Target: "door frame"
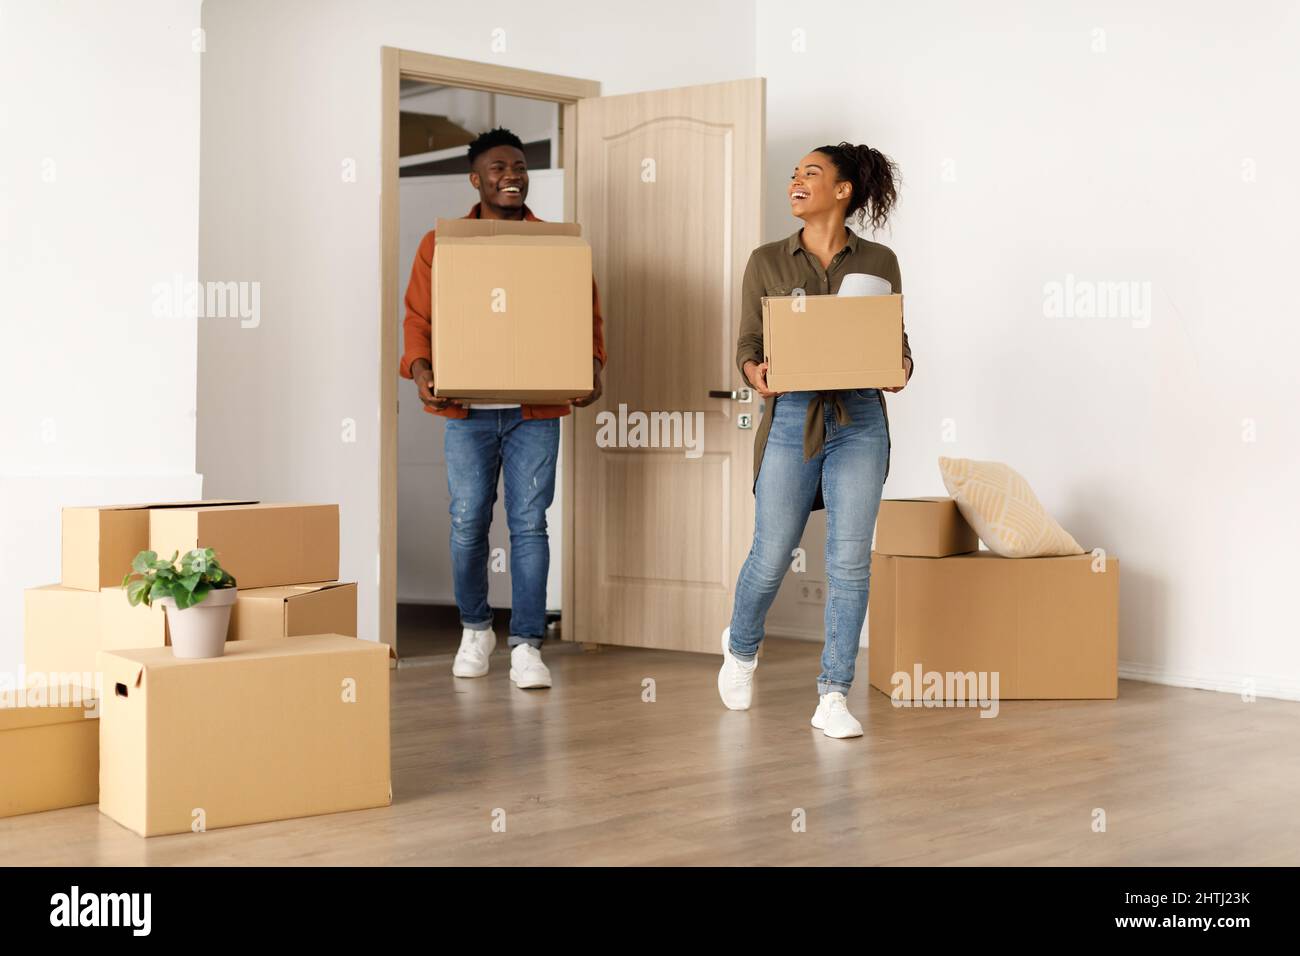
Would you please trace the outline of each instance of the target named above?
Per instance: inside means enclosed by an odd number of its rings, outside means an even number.
[[[379,417],[379,550],[378,554],[379,640],[396,650],[397,574],[397,417],[398,413],[397,300],[402,264],[399,259],[399,180],[400,80],[414,79],[468,89],[554,102],[560,105],[560,165],[564,172],[564,220],[573,222],[576,208],[576,159],[577,101],[601,95],[600,82],[383,46],[381,50],[380,304]],[[561,418],[562,506],[561,539],[562,615],[569,613],[574,601],[574,415]]]

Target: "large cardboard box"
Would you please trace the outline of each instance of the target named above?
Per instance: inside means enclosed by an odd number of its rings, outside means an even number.
[[[157,605],[131,607],[122,588],[106,588],[99,591],[89,591],[53,584],[24,590],[24,665],[28,674],[64,675],[46,680],[97,686],[93,680],[98,652],[102,649],[161,647],[169,642],[164,608]]]
[[[62,509],[61,583],[66,587],[93,591],[120,584],[137,553],[149,548],[150,530],[150,511],[175,507],[192,508],[252,502],[220,501],[201,501],[80,507],[66,507]]]
[[[875,550],[886,555],[939,557],[976,551],[979,546],[978,536],[962,515],[951,497],[918,497],[902,499],[886,499],[881,501],[875,531]]]
[[[84,697],[80,688],[74,696],[60,696],[62,689],[49,688],[35,706],[30,706],[22,689],[14,688],[0,696],[0,782],[0,818],[23,814],[96,803],[98,799],[99,729],[97,700]]]
[[[924,683],[915,674],[997,673],[999,699],[1081,699],[1117,697],[1119,560],[1086,555],[1008,560],[984,551],[938,558],[896,556],[873,552],[869,621],[869,675],[871,686],[893,696],[895,674],[908,675],[898,683],[899,699],[921,700]]]
[[[558,403],[589,393],[593,387],[592,270],[590,249],[576,224],[494,220],[438,219],[433,268],[433,366],[436,395],[464,400]]]
[[[389,649],[383,644],[336,635],[228,642],[224,657],[204,660],[178,660],[167,649],[103,652],[99,658],[105,681],[101,717],[100,810],[141,836],[186,832],[388,805],[391,801],[389,717]]]
[[[906,374],[903,358],[903,315],[902,294],[883,296],[807,296],[769,297],[763,298],[764,351],[768,367],[767,383],[774,392],[896,387],[906,384]]]
[[[247,589],[335,580],[339,570],[339,513],[337,504],[255,504],[197,508],[177,508],[151,512],[150,548],[163,557],[201,547],[214,549],[222,567],[235,577],[238,588]]]
[[[253,640],[330,633],[356,637],[357,631],[357,588],[355,583],[330,582],[326,583],[245,590],[239,589],[232,616],[228,640]]]

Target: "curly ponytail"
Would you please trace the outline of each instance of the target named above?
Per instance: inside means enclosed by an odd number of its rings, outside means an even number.
[[[870,226],[874,232],[884,226],[897,201],[898,168],[894,161],[878,150],[868,146],[841,142],[837,145],[822,146],[814,150],[830,158],[841,178],[851,184],[852,191],[847,212],[847,218]]]

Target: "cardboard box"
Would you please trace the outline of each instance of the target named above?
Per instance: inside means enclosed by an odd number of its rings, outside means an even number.
[[[442,115],[400,111],[399,134],[399,156],[401,157],[467,145],[475,139],[475,135]]]
[[[95,686],[96,656],[101,649],[166,646],[169,640],[163,607],[130,606],[123,588],[88,591],[55,584],[24,590],[24,667],[29,674],[63,675],[46,680]]]
[[[0,704],[0,765],[5,769],[0,775],[0,818],[23,814],[96,803],[98,799],[99,741],[98,701],[83,698],[80,688],[74,697],[59,697],[59,688],[51,689],[38,706],[27,706],[23,699],[23,692],[15,688]],[[65,706],[53,706],[60,701],[81,701]]]
[[[387,645],[335,635],[229,642],[222,658],[182,661],[165,649],[103,652],[99,658],[105,681],[101,715],[100,810],[140,836],[177,833],[389,805],[391,801],[389,717],[389,650]]]
[[[253,640],[330,633],[356,637],[357,631],[357,588],[355,583],[325,583],[244,590],[239,588],[227,640]]]
[[[96,591],[102,588],[120,585],[136,554],[149,548],[150,532],[150,514],[152,510],[180,507],[191,508],[251,502],[219,501],[204,501],[62,508],[62,560],[61,582],[65,587]]]
[[[103,588],[100,593],[100,637],[99,650],[110,650],[166,646],[170,644],[168,627],[165,609],[160,605],[149,606],[139,605],[132,607],[127,598],[125,588]]]
[[[881,501],[875,531],[875,550],[886,555],[939,557],[976,551],[979,546],[978,536],[962,516],[953,498],[946,497],[919,497],[902,499],[886,499]]]
[[[767,297],[763,299],[764,348],[769,367],[767,377],[769,387],[775,391],[843,390],[847,389],[897,387],[907,382],[903,358],[903,307],[901,294],[885,296],[807,296]]]
[[[163,557],[201,547],[214,549],[222,567],[235,577],[238,588],[246,589],[336,580],[339,569],[339,513],[337,504],[254,504],[198,508],[177,508],[151,512],[150,548]]]
[[[433,268],[433,366],[436,395],[463,400],[558,403],[589,393],[593,386],[592,271],[590,249],[576,224],[488,220],[438,219]]]
[[[923,688],[915,678],[916,673],[997,673],[999,699],[1114,699],[1117,695],[1117,661],[1119,560],[1107,557],[1104,571],[1095,571],[1093,555],[1013,559],[982,552],[939,558],[894,556],[873,552],[869,621],[869,673],[871,685],[892,696],[894,675],[901,673],[913,678],[899,684],[900,699],[921,700]]]

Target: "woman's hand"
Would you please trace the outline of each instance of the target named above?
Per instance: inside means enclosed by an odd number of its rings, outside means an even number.
[[[744,369],[745,374],[751,385],[763,399],[770,398],[780,393],[769,390],[767,383],[768,362],[758,363],[751,361],[745,364]]]
[[[882,390],[892,393],[896,393],[901,391],[905,388],[907,383],[910,379],[912,373],[913,365],[912,361],[910,357],[905,357],[904,361],[905,369],[905,382],[903,386],[891,387],[887,387]]]

